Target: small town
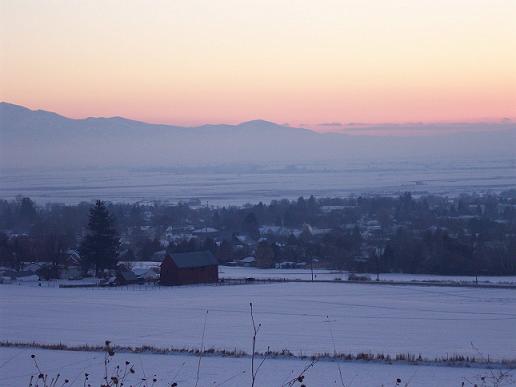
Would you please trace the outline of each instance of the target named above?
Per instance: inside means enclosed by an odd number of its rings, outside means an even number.
[[[218,282],[217,265],[285,269],[322,269],[345,270],[354,274],[354,278],[371,279],[358,273],[419,273],[449,275],[516,275],[516,191],[490,195],[464,195],[454,198],[421,195],[416,197],[407,192],[397,197],[367,196],[334,199],[309,197],[240,207],[212,207],[197,200],[177,204],[151,203],[124,204],[97,202],[96,207],[91,204],[38,206],[30,198],[20,197],[16,201],[0,201],[0,261],[2,282],[9,282],[59,279],[76,280],[93,276],[100,278],[108,285],[142,283],[180,284],[198,282]],[[88,220],[96,212],[104,215],[115,243],[100,263],[88,256],[88,241],[91,236]],[[162,268],[171,266],[181,270],[173,279],[165,276]],[[142,262],[155,263],[142,267],[134,264]]]

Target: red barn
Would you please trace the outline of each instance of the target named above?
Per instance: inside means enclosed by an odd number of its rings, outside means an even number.
[[[210,251],[197,251],[199,252],[177,253],[166,255],[161,264],[160,281],[160,285],[179,285],[199,283],[214,283],[218,282],[218,262]]]

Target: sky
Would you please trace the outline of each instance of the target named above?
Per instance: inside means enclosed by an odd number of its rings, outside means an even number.
[[[295,0],[226,0],[144,1],[126,0],[80,1],[74,0],[52,1],[0,0],[0,100],[33,108],[49,110],[74,118],[93,116],[122,116],[149,122],[188,125],[211,123],[236,123],[257,118],[321,129],[338,128],[349,123],[422,122],[447,122],[516,118],[516,1],[512,0]]]

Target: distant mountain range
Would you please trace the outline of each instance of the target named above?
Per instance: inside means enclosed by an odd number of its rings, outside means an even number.
[[[144,123],[120,117],[100,118],[70,119],[55,113],[41,110],[31,110],[22,106],[1,102],[0,107],[0,167],[6,168],[27,167],[60,167],[187,165],[246,163],[274,163],[345,162],[351,160],[413,159],[421,160],[478,158],[484,160],[496,158],[516,158],[516,123],[509,121],[495,123],[414,125],[414,129],[435,129],[436,135],[414,136],[365,136],[340,133],[319,133],[308,129],[285,126],[262,120],[247,121],[237,125],[205,125],[197,127],[185,127]],[[448,126],[458,126],[462,129],[460,133],[446,134]],[[378,131],[389,130],[390,126],[371,128]],[[411,130],[411,125],[405,125],[404,129]]]

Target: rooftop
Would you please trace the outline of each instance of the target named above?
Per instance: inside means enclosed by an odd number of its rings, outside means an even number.
[[[174,262],[179,268],[192,268],[208,266],[219,265],[217,260],[210,251],[195,251],[197,252],[178,253],[174,253],[170,255],[171,258]]]

